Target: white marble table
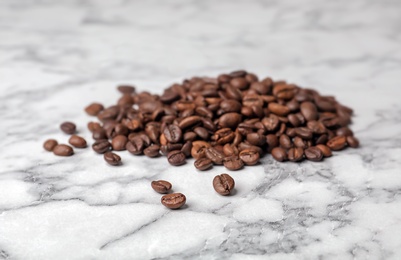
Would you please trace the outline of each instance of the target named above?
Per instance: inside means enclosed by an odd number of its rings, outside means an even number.
[[[6,1],[0,3],[0,259],[149,259],[153,258],[194,259],[401,259],[401,249],[401,4],[399,0],[371,1],[367,0],[345,1],[167,1],[81,1]],[[110,106],[119,95],[114,88],[118,83],[133,83],[139,89],[158,93],[172,83],[194,75],[215,75],[243,67],[262,76],[269,75],[276,79],[286,79],[302,86],[315,88],[324,94],[336,95],[339,101],[355,109],[352,128],[362,143],[361,149],[348,149],[320,163],[276,163],[269,154],[260,165],[231,173],[237,183],[236,195],[228,197],[218,196],[211,187],[212,176],[225,171],[221,166],[207,172],[196,172],[191,162],[179,168],[169,167],[165,158],[151,159],[120,153],[124,161],[123,167],[110,167],[90,149],[78,150],[72,158],[56,157],[42,150],[42,142],[50,136],[66,143],[67,137],[58,130],[59,123],[65,120],[77,121],[79,133],[91,140],[85,124],[90,118],[83,113],[83,107],[95,100]],[[187,195],[188,205],[184,210],[170,211],[159,204],[160,197],[151,190],[149,184],[153,179],[166,179],[172,182],[175,190]]]

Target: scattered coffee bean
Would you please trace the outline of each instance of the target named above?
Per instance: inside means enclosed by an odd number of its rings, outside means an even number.
[[[53,153],[58,156],[69,156],[73,155],[73,148],[67,145],[63,144],[57,144],[53,149]]]
[[[224,196],[229,195],[232,190],[234,189],[235,183],[234,179],[229,175],[227,174],[222,174],[214,177],[213,182],[213,186],[216,192]]]
[[[72,135],[69,139],[69,142],[73,147],[78,148],[83,148],[87,147],[87,143],[85,139],[81,137],[76,135]]]
[[[231,156],[224,158],[223,163],[225,167],[229,170],[234,171],[241,169],[244,165],[244,163],[238,156],[234,155],[232,156]]]
[[[45,141],[43,145],[43,147],[45,150],[50,152],[53,151],[54,147],[58,145],[58,142],[54,139],[49,139]]]
[[[244,164],[249,165],[254,165],[258,163],[260,158],[260,157],[259,153],[255,150],[251,149],[244,149],[239,153],[239,157],[243,162]]]
[[[85,108],[85,111],[88,115],[95,116],[99,114],[104,108],[102,104],[98,103],[93,103],[89,105]]]
[[[117,87],[117,90],[123,94],[131,94],[135,92],[135,88],[134,86],[126,85],[121,85]]]
[[[165,206],[170,209],[177,209],[182,207],[186,202],[186,198],[184,194],[180,193],[171,193],[173,194],[169,194],[162,196],[161,201],[161,203]]]
[[[145,149],[144,149],[143,153],[147,156],[152,158],[160,156],[160,146],[158,145],[152,145],[150,146]]]
[[[224,155],[221,153],[216,149],[212,147],[210,147],[205,149],[205,153],[206,157],[210,159],[213,163],[219,165],[223,164]]]
[[[359,141],[356,137],[352,136],[347,136],[346,139],[347,143],[350,147],[355,148],[359,147]]]
[[[185,164],[186,161],[186,157],[184,153],[179,150],[175,150],[170,152],[169,152],[167,156],[168,161],[171,165],[175,166],[179,166],[180,165]]]
[[[112,152],[108,152],[104,153],[104,159],[107,163],[111,165],[116,166],[121,164],[121,157],[118,155]]]
[[[346,147],[347,143],[347,140],[345,136],[337,136],[331,139],[327,142],[327,145],[331,150],[336,151],[342,150],[342,149]]]
[[[128,138],[124,135],[118,135],[113,138],[111,143],[113,150],[117,151],[121,151],[126,149],[126,145],[128,141]]]
[[[136,137],[126,143],[126,150],[132,154],[137,155],[142,154],[142,153],[144,149],[144,144],[143,140],[139,137]]]
[[[108,151],[110,150],[111,146],[107,139],[100,139],[102,140],[97,140],[94,144],[93,142],[92,148],[96,153],[103,154]]]
[[[283,148],[279,147],[275,147],[275,149],[274,147],[271,153],[274,159],[280,162],[282,162],[286,160],[287,160],[287,156],[286,152]]]
[[[213,166],[213,162],[209,158],[203,157],[204,158],[200,158],[196,160],[195,160],[194,164],[195,168],[201,171],[203,171],[207,170]]]
[[[165,194],[169,192],[171,190],[172,186],[170,182],[163,180],[159,180],[155,181],[152,181],[151,183],[151,187],[157,192],[161,194]]]
[[[76,129],[76,125],[74,123],[70,122],[65,122],[60,125],[60,129],[65,133],[70,135],[75,133]]]

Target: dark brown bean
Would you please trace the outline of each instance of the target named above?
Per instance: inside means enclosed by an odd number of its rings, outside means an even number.
[[[213,182],[213,187],[217,193],[224,196],[229,195],[234,188],[235,186],[235,182],[233,178],[230,175],[226,174],[222,174],[214,177]]]
[[[192,142],[188,141],[182,146],[181,150],[184,154],[186,157],[190,157],[192,148]]]
[[[279,146],[279,141],[278,137],[274,134],[269,134],[267,135],[266,136],[267,150],[270,154],[272,150],[272,149],[278,146]]]
[[[301,103],[300,108],[302,114],[305,118],[308,121],[317,120],[318,118],[318,112],[316,106],[311,102],[307,101]]]
[[[342,150],[342,149],[346,147],[347,143],[346,137],[344,136],[337,136],[331,139],[327,142],[327,145],[331,150],[336,151]]]
[[[229,170],[234,171],[238,170],[242,168],[244,164],[242,160],[237,156],[236,155],[232,155],[234,156],[225,157],[223,161],[224,166]]]
[[[88,130],[93,133],[95,130],[102,129],[101,125],[97,122],[89,122],[87,125]]]
[[[195,160],[194,164],[195,168],[201,171],[207,170],[213,166],[213,162],[209,158],[203,157],[205,158],[200,158],[196,160]]]
[[[203,141],[195,141],[192,143],[191,156],[195,159],[206,157],[205,152],[206,148],[207,148],[211,147],[210,143]]]
[[[76,131],[76,125],[74,123],[70,122],[65,122],[60,125],[60,129],[65,133],[70,135],[75,133]]]
[[[205,153],[206,157],[210,159],[214,164],[221,165],[223,164],[224,156],[223,154],[222,154],[216,149],[212,147],[208,147],[210,148],[206,148]]]
[[[104,108],[102,104],[98,103],[92,103],[85,108],[85,112],[89,115],[94,116],[98,115]]]
[[[317,162],[317,161],[321,161],[323,157],[323,153],[319,148],[315,147],[310,147],[306,149],[305,149],[304,153],[306,158],[309,160]]]
[[[252,149],[243,149],[239,154],[239,158],[245,163],[243,164],[250,165],[254,165],[258,163],[260,158],[260,154],[256,151]]]
[[[288,160],[293,162],[297,162],[302,160],[304,155],[304,151],[303,148],[298,147],[296,148],[291,148],[289,149],[287,154]]]
[[[193,130],[201,139],[206,140],[208,140],[210,135],[209,134],[208,130],[206,128],[202,127],[197,127]]]
[[[87,147],[87,143],[85,139],[81,137],[76,135],[72,135],[69,139],[69,145],[70,143],[73,147],[78,148],[83,148]]]
[[[332,153],[329,147],[323,144],[319,144],[315,146],[317,147],[315,148],[317,148],[322,151],[322,152],[325,158],[326,157],[331,157],[332,155]]]
[[[54,147],[58,145],[58,142],[54,139],[49,139],[45,141],[43,145],[43,147],[45,150],[50,152],[53,151]]]
[[[263,134],[255,133],[249,133],[251,134],[247,134],[246,139],[251,145],[259,146],[263,146],[266,142],[266,138]]]
[[[120,93],[125,94],[130,94],[135,92],[135,87],[130,85],[121,85],[117,87],[117,89]]]
[[[185,164],[186,160],[186,157],[184,153],[179,150],[174,150],[170,152],[169,152],[167,156],[168,161],[171,165],[175,166],[179,166]]]
[[[182,207],[186,202],[186,198],[184,194],[180,193],[171,193],[173,194],[169,194],[162,196],[161,201],[161,203],[165,206],[170,209],[177,209]]]
[[[347,136],[346,138],[347,142],[350,147],[355,148],[359,147],[359,141],[356,137],[352,136]]]
[[[128,138],[124,135],[117,135],[112,139],[111,143],[113,150],[118,151],[126,150],[126,145],[128,141]]]
[[[223,128],[215,132],[211,139],[215,141],[216,141],[217,144],[222,145],[223,145],[227,143],[232,142],[235,137],[235,133],[229,128]]]
[[[240,114],[236,113],[226,113],[219,118],[219,124],[221,128],[229,128],[233,129],[236,128],[241,121],[242,120],[242,116]]]
[[[143,153],[147,156],[152,158],[160,156],[160,146],[158,145],[152,145],[143,150]]]
[[[316,121],[312,120],[314,121],[309,121],[307,122],[307,126],[313,133],[318,134],[323,134],[327,132],[327,130],[323,123],[319,121]]]
[[[144,149],[144,144],[143,140],[139,137],[137,137],[139,136],[135,137],[131,140],[126,143],[126,150],[132,154],[137,155],[142,154],[142,153]]]
[[[186,117],[178,124],[179,128],[184,129],[194,125],[200,122],[201,120],[202,119],[198,116],[188,116],[190,117]]]
[[[64,144],[57,144],[53,149],[53,153],[58,156],[69,156],[73,155],[74,152],[72,147],[69,146]]]
[[[282,134],[279,139],[280,146],[286,149],[288,149],[292,147],[292,143],[290,138],[287,135],[283,134]]]
[[[97,140],[94,144],[93,142],[92,148],[96,153],[103,154],[108,151],[110,150],[111,146],[107,139],[100,139],[102,140]]]
[[[107,163],[111,165],[116,166],[121,164],[121,157],[118,155],[112,152],[108,152],[104,153],[104,159]]]
[[[295,134],[303,139],[309,140],[312,139],[313,135],[312,129],[311,131],[309,128],[305,127],[298,127],[296,128],[295,129]]]
[[[168,142],[173,143],[177,143],[181,141],[182,137],[182,131],[179,126],[175,125],[169,125],[165,127],[163,131],[164,135]]]
[[[287,156],[286,152],[283,148],[279,147],[275,147],[271,152],[272,157],[277,161],[282,162],[286,160],[287,160]]]
[[[152,181],[151,183],[151,187],[157,192],[161,194],[166,194],[171,190],[172,186],[170,182],[163,180],[158,180],[156,181]]]
[[[287,106],[281,105],[277,103],[269,103],[268,105],[268,109],[273,113],[279,116],[286,116],[290,113],[290,109]]]

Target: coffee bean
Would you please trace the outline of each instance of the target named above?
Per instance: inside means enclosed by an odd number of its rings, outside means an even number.
[[[259,146],[263,146],[266,142],[266,138],[263,134],[255,133],[249,133],[251,134],[247,134],[246,139],[251,145]]]
[[[290,109],[287,107],[283,105],[281,105],[277,103],[269,103],[268,105],[268,109],[273,113],[279,116],[285,116],[289,114],[290,113]]]
[[[151,187],[157,192],[161,194],[165,194],[169,192],[171,190],[172,186],[170,182],[163,180],[158,180],[156,181],[152,181],[151,183]]]
[[[318,118],[318,112],[316,106],[311,102],[307,101],[301,103],[300,108],[302,114],[305,118],[308,121],[317,120]]]
[[[203,141],[194,141],[192,144],[191,155],[194,159],[198,159],[201,158],[206,157],[205,152],[206,148],[207,148],[211,147],[210,143]]]
[[[327,130],[323,123],[319,121],[308,121],[307,124],[307,126],[313,133],[318,134],[322,134],[326,133]]]
[[[219,124],[221,128],[229,128],[233,129],[238,126],[242,119],[241,115],[237,113],[226,113],[219,118]]]
[[[322,135],[317,138],[316,137],[315,144],[326,144],[329,139],[327,134],[324,134]]]
[[[160,146],[158,145],[152,145],[143,150],[143,153],[147,156],[152,158],[160,156]]]
[[[279,139],[280,146],[286,149],[288,149],[292,147],[292,143],[290,139],[287,135],[283,134],[282,134]]]
[[[306,141],[301,138],[297,136],[298,137],[294,137],[293,142],[295,147],[302,148],[304,149],[308,147],[308,145]]]
[[[331,150],[336,151],[342,150],[342,149],[346,147],[347,143],[346,137],[344,136],[337,136],[331,139],[327,142],[327,145]]]
[[[74,152],[72,147],[69,146],[64,144],[59,144],[55,146],[52,151],[53,151],[54,154],[58,156],[69,156],[73,155]]]
[[[128,141],[128,138],[124,135],[117,135],[112,139],[111,143],[113,150],[118,151],[126,150],[126,145]]]
[[[94,144],[93,142],[92,148],[96,153],[103,154],[108,151],[110,150],[111,146],[107,139],[100,139],[102,140],[97,140]]]
[[[262,119],[262,124],[265,126],[266,130],[271,132],[275,131],[278,127],[280,122],[279,121],[278,117],[276,115],[270,114],[269,117],[266,117]]]
[[[162,196],[161,201],[162,204],[166,207],[170,209],[177,209],[182,207],[186,202],[186,198],[184,194],[180,193],[171,193],[173,194],[169,194]]]
[[[126,143],[126,150],[132,154],[137,155],[142,154],[142,153],[144,149],[144,144],[143,140],[139,137],[138,136],[134,138]]]
[[[86,107],[85,110],[85,111],[88,115],[95,116],[101,111],[104,109],[103,105],[99,103],[92,103]]]
[[[339,136],[353,136],[353,134],[352,130],[347,127],[342,127],[336,130],[336,135]]]
[[[205,149],[205,153],[206,157],[210,159],[213,163],[220,165],[223,164],[224,156],[223,154],[222,154],[214,148],[212,147],[210,147]]]
[[[121,164],[121,157],[118,155],[112,152],[108,152],[104,153],[104,159],[107,163],[111,165],[116,166]]]
[[[117,87],[117,90],[123,94],[131,94],[135,92],[135,88],[134,86],[126,85],[121,85]]]
[[[230,82],[231,85],[236,88],[241,90],[245,90],[249,85],[249,81],[248,83],[244,78],[239,77],[237,78],[233,78]]]
[[[279,140],[276,135],[272,134],[268,134],[267,136],[266,134],[266,141],[268,148],[267,146],[267,150],[270,154],[272,150],[272,149],[278,146],[279,144]]]
[[[232,142],[235,137],[235,133],[229,128],[223,128],[215,132],[211,139],[215,141],[216,141],[217,144],[222,145],[223,145],[227,143]]]
[[[69,142],[73,147],[78,148],[83,148],[87,147],[87,143],[85,139],[81,137],[76,135],[72,135],[69,139]]]
[[[297,162],[302,160],[304,155],[304,151],[303,148],[302,148],[296,147],[298,148],[291,148],[289,149],[287,154],[288,160],[293,162]]]
[[[317,147],[315,148],[317,148],[322,151],[322,152],[325,158],[326,157],[331,157],[332,155],[332,153],[329,147],[323,144],[319,144],[315,146]]]
[[[283,148],[279,147],[275,147],[271,152],[271,154],[275,160],[280,161],[278,162],[282,162],[286,160],[287,160],[287,156],[286,152]]]
[[[359,141],[356,137],[352,136],[347,136],[346,139],[347,142],[350,147],[355,148],[359,147]]]
[[[300,137],[304,139],[308,139],[306,140],[312,139],[313,135],[312,129],[311,131],[309,128],[305,127],[298,127],[296,128],[295,129],[295,134]]]
[[[243,149],[239,154],[239,158],[245,163],[243,164],[250,165],[254,165],[258,163],[260,158],[260,156],[258,152],[254,150],[250,149]]]
[[[235,186],[235,182],[233,178],[230,175],[226,174],[222,174],[214,177],[213,182],[213,187],[217,193],[224,196],[229,195],[234,188]]]
[[[160,149],[162,153],[162,154],[167,156],[167,154],[171,151],[178,150],[182,150],[183,145],[180,143],[173,144],[169,143],[166,145],[162,145],[160,148]]]
[[[58,145],[58,142],[54,139],[49,139],[45,141],[43,145],[43,147],[45,150],[50,152],[53,151],[54,147]]]
[[[208,140],[210,135],[209,134],[209,133],[206,128],[202,127],[197,127],[193,130],[201,139],[206,140]]]
[[[97,118],[101,121],[104,122],[108,120],[112,120],[116,118],[118,115],[120,111],[120,108],[117,106],[112,106],[103,110],[97,114]]]
[[[75,133],[76,129],[76,125],[74,123],[70,122],[65,122],[60,125],[60,129],[65,133],[70,135]]]
[[[97,129],[93,131],[92,138],[95,140],[107,139],[106,131],[102,128],[98,129]]]
[[[181,150],[184,154],[186,157],[190,157],[192,148],[192,142],[188,141],[182,146]]]
[[[89,122],[87,125],[89,131],[93,133],[95,130],[102,129],[101,125],[97,122]]]
[[[169,152],[167,156],[168,161],[171,165],[175,166],[179,166],[185,164],[186,160],[185,154],[179,150],[175,150],[170,152]]]
[[[238,113],[241,111],[241,107],[242,107],[241,103],[236,100],[230,99],[226,99],[228,100],[223,100],[220,104],[220,109],[221,109],[223,113],[235,112]]]
[[[178,124],[179,128],[184,129],[194,125],[200,122],[201,120],[202,119],[198,116],[188,116],[190,117],[186,117]]]
[[[295,95],[295,86],[290,84],[286,84],[285,82],[279,82],[275,84],[273,90],[273,95],[277,97],[279,99],[289,100],[293,98]]]
[[[207,170],[213,166],[213,162],[209,158],[203,157],[205,158],[200,158],[196,160],[195,160],[194,164],[195,168],[201,171]]]
[[[224,166],[229,170],[234,171],[241,169],[243,167],[244,163],[238,156],[234,155],[233,156],[225,157],[223,161]]]
[[[319,148],[315,147],[310,147],[306,149],[305,149],[304,153],[306,158],[309,160],[314,161],[321,161],[323,157],[323,153]]]
[[[178,143],[182,138],[182,131],[179,126],[175,125],[169,125],[165,127],[163,131],[164,135],[168,142],[173,143]]]
[[[223,146],[223,153],[226,157],[235,156],[233,155],[238,155],[239,153],[238,149],[235,145],[229,144],[228,143]]]

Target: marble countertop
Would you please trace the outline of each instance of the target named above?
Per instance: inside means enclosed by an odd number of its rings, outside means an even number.
[[[34,0],[19,1],[4,0],[0,4],[0,259],[227,259],[401,259],[401,15],[401,2],[397,0],[315,1],[262,1],[118,1],[68,0],[58,1]],[[226,170],[218,166],[207,172],[197,172],[191,162],[181,167],[170,167],[164,158],[152,159],[121,153],[125,164],[120,167],[110,167],[90,149],[78,150],[72,158],[56,157],[42,149],[42,142],[49,137],[66,143],[68,137],[59,131],[58,125],[65,120],[76,121],[79,133],[90,140],[86,124],[90,119],[83,111],[84,106],[95,100],[110,106],[119,97],[114,87],[120,83],[132,83],[139,89],[158,93],[172,83],[194,75],[215,75],[240,68],[277,79],[284,79],[337,97],[339,101],[355,110],[352,127],[361,144],[360,149],[347,149],[320,163],[278,163],[268,155],[256,166],[230,173],[236,180],[236,195],[228,197],[218,196],[211,187],[212,177]],[[167,210],[159,202],[160,196],[150,189],[150,180],[165,179],[173,182],[174,190],[186,194],[188,207],[178,211]]]

